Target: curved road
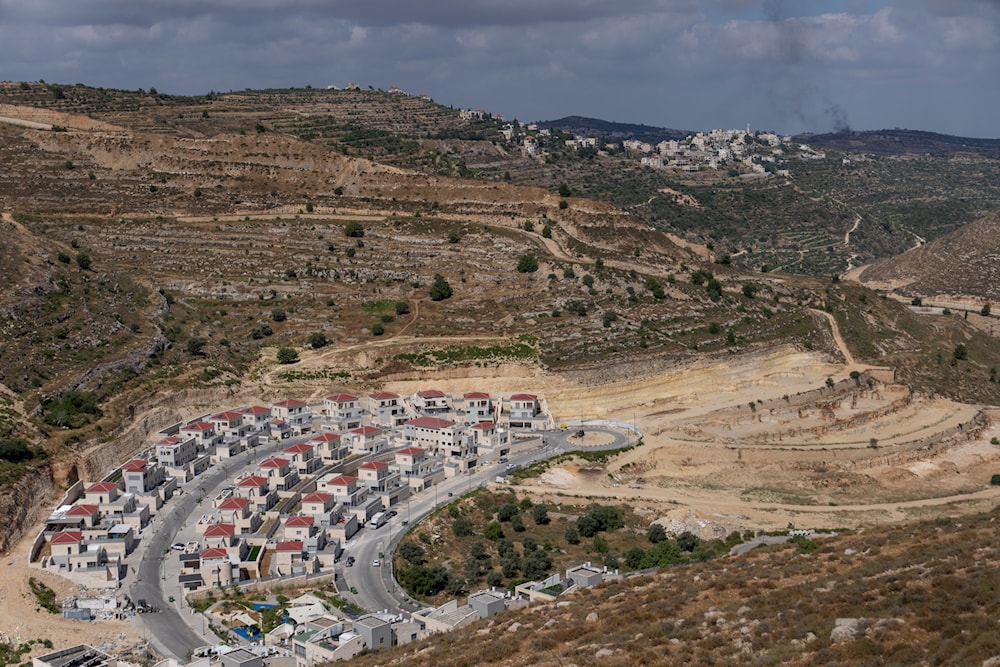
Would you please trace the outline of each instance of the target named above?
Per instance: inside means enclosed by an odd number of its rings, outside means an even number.
[[[287,447],[306,436],[258,447],[244,455],[222,467],[214,466],[187,484],[185,493],[175,497],[158,512],[143,532],[137,554],[140,560],[137,570],[130,566],[123,587],[127,588],[133,600],[145,599],[148,604],[160,609],[160,613],[135,615],[142,633],[162,655],[186,662],[194,649],[219,641],[193,612],[187,618],[182,593],[175,582],[176,568],[165,560],[176,555],[170,547],[178,533],[184,530],[199,509],[200,502],[214,497],[226,482],[279,448]],[[443,505],[506,472],[506,466],[494,463],[472,473],[448,479],[395,508],[398,514],[377,530],[366,526],[345,545],[344,555],[336,567],[338,585],[344,598],[366,611],[412,611],[422,606],[412,602],[396,584],[392,569],[392,553],[408,529]],[[571,439],[578,427],[541,433],[530,448],[509,457],[509,464],[524,466],[581,447]],[[629,445],[632,437],[613,428],[585,425],[587,432],[603,432],[613,435],[612,443],[585,448],[589,450],[615,449]],[[345,567],[346,556],[355,556],[354,567]],[[169,602],[168,588],[176,591],[173,602]],[[372,566],[377,557],[381,566]]]

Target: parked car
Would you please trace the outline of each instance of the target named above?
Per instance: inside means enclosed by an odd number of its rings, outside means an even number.
[[[179,543],[175,543],[170,547],[174,550],[182,551],[185,549],[185,545],[183,543],[177,542]]]
[[[355,564],[355,560],[356,560],[354,556],[349,556],[346,561],[346,565],[347,567],[351,567]]]
[[[508,459],[507,457],[502,457],[498,459],[498,463],[501,464],[507,464],[509,460]]]
[[[374,567],[380,567],[381,562],[380,561],[380,560],[376,558],[376,559],[373,560],[372,565]]]

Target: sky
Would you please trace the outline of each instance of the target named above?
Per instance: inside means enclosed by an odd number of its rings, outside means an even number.
[[[1000,0],[0,0],[0,79],[64,83],[187,94],[269,87],[344,86],[350,82],[385,89],[394,86],[457,108],[480,108],[524,121],[552,120],[571,115],[689,130],[745,127],[787,133],[908,128],[973,137],[1000,138]]]

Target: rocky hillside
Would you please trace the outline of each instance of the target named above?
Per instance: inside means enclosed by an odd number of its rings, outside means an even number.
[[[354,659],[359,666],[563,665],[621,666],[671,664],[730,665],[994,665],[1000,653],[995,611],[1000,600],[994,574],[1000,563],[1000,551],[995,538],[999,512],[983,515],[875,529],[829,538],[804,538],[787,545],[758,548],[745,555],[720,558],[700,564],[679,566],[566,596],[557,601],[499,615],[460,630],[387,651],[374,652]]]
[[[964,226],[946,236],[921,246],[901,255],[876,262],[860,273],[859,278],[865,285],[895,290],[901,294],[914,297],[969,297],[987,303],[1000,301],[1000,215],[991,214]]]

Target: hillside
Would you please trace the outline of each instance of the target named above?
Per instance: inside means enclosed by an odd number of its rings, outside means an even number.
[[[904,254],[877,262],[861,271],[858,277],[861,282],[869,286],[890,290],[909,297],[959,298],[968,297],[983,304],[997,301],[1000,297],[1000,278],[997,266],[997,249],[1000,244],[1000,215],[992,214],[970,223],[943,237],[915,248]]]
[[[631,139],[655,144],[663,141],[683,139],[694,132],[684,130],[664,128],[639,124],[622,123],[578,116],[568,116],[560,119],[536,122],[539,127],[554,130],[560,130],[584,136],[594,136],[611,143]]]
[[[807,134],[797,135],[795,139],[818,147],[856,153],[869,153],[881,155],[946,155],[958,153],[968,153],[994,158],[1000,157],[1000,139],[962,137],[914,130],[894,129],[893,130],[853,131],[824,134]]]
[[[758,548],[743,556],[730,556],[695,565],[683,565],[568,595],[558,601],[492,617],[451,633],[354,659],[359,666],[568,665],[633,665],[640,664],[771,665],[980,665],[1000,654],[995,614],[1000,595],[993,581],[1000,554],[995,538],[997,511],[954,521],[946,519],[880,527],[836,537],[799,540],[797,544]]]

